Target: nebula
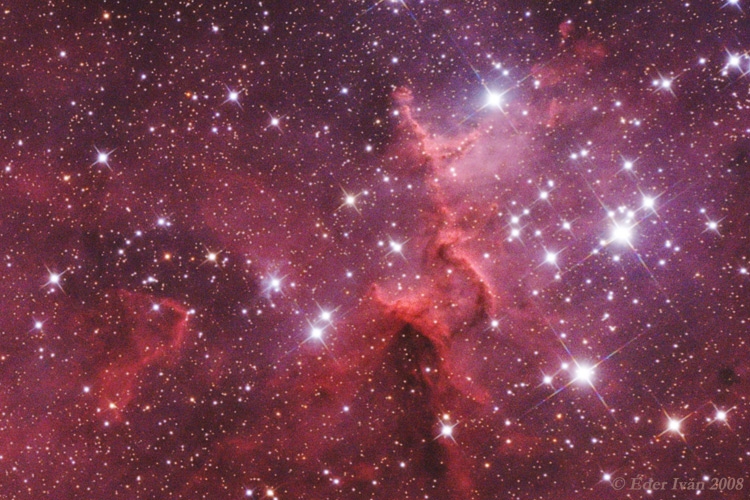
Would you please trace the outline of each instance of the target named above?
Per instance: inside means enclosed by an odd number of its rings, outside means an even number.
[[[0,184],[0,307],[0,498],[266,499],[586,499],[646,497],[642,484],[668,484],[655,498],[695,498],[672,484],[704,484],[700,498],[745,499],[750,366],[745,338],[750,274],[748,231],[750,33],[744,0],[691,3],[456,2],[395,1],[157,4],[142,1],[30,5],[12,0],[4,9]]]

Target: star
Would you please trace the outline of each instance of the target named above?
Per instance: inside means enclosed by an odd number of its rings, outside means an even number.
[[[740,55],[736,54],[728,53],[727,67],[734,68],[740,68],[741,64],[742,57]]]
[[[728,427],[729,427],[728,419],[729,413],[733,411],[736,407],[733,407],[727,410],[723,410],[718,407],[712,403],[715,411],[713,418],[707,418],[708,425],[718,422]]]
[[[318,317],[320,321],[321,321],[327,325],[333,326],[333,314],[340,308],[338,307],[331,309],[326,309],[317,304],[317,306],[320,312]]]
[[[736,7],[737,9],[742,10],[740,0],[725,0],[727,1],[723,4],[722,8],[724,8],[728,6]]]
[[[685,436],[682,430],[682,424],[690,415],[687,416],[681,419],[675,418],[667,415],[667,422],[666,429],[658,435],[660,436],[667,433],[671,433],[679,435],[682,440],[685,441]]]
[[[309,327],[309,332],[307,337],[302,343],[306,343],[310,341],[314,341],[319,343],[324,346],[324,348],[328,349],[328,347],[324,340],[324,335],[326,327],[330,325],[321,326],[309,320],[307,320]]]
[[[557,263],[557,254],[553,252],[548,251],[545,256],[545,262],[553,265]]]
[[[669,419],[667,429],[671,432],[680,433],[681,423],[681,421],[676,419]]]
[[[219,264],[219,255],[223,252],[221,251],[212,251],[206,248],[206,252],[205,259],[201,264],[201,266],[208,263],[211,264]]]
[[[264,278],[265,286],[263,290],[263,294],[268,297],[273,293],[278,293],[283,295],[283,283],[286,276],[279,277],[275,275],[271,275]]]
[[[446,438],[451,440],[455,443],[456,441],[453,435],[454,433],[453,429],[458,425],[458,422],[451,424],[448,421],[447,415],[443,415],[443,419],[439,419],[438,421],[440,425],[440,433],[435,439],[441,438]]]
[[[611,236],[610,241],[613,242],[630,245],[631,240],[633,233],[633,226],[629,226],[624,224],[615,223],[611,229]]]
[[[490,91],[488,89],[486,104],[487,107],[491,107],[500,109],[504,101],[503,98],[503,94],[501,93]]]
[[[92,166],[97,165],[102,165],[106,166],[110,170],[112,170],[109,164],[109,158],[114,149],[109,151],[102,151],[95,147],[96,153],[96,161],[90,165]]]
[[[705,232],[709,231],[721,236],[721,234],[719,230],[719,225],[721,221],[722,220],[713,220],[707,217],[706,218],[706,229],[703,231]]]
[[[352,208],[361,215],[357,202],[358,198],[363,194],[362,192],[354,194],[348,192],[342,188],[343,196],[343,203],[339,207],[339,209],[346,207]]]
[[[30,332],[35,331],[33,330],[40,331],[43,329],[44,325],[47,321],[47,320],[42,321],[34,319],[33,322],[33,327],[28,331]]]
[[[585,382],[583,383],[591,384],[592,379],[594,371],[592,367],[585,365],[577,366],[575,373],[575,381]]]
[[[54,272],[47,268],[48,274],[48,280],[43,286],[51,285],[54,287],[58,288],[62,291],[63,290],[61,284],[62,276],[68,271],[66,270],[61,273]]]
[[[404,246],[407,241],[401,242],[396,241],[391,239],[389,242],[390,251],[385,255],[390,255],[394,253],[400,256],[405,259],[403,252]]]
[[[281,122],[284,117],[279,117],[272,115],[269,112],[269,122],[265,129],[274,128],[275,128],[281,132],[284,132],[281,128]]]
[[[242,105],[239,100],[240,96],[244,91],[242,90],[234,90],[227,86],[226,85],[227,92],[227,96],[225,100],[222,104],[231,103],[237,105],[242,110]]]

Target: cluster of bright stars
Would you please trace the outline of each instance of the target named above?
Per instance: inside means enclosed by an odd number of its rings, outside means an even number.
[[[333,315],[339,308],[329,309],[325,309],[318,304],[319,312],[317,318],[313,321],[307,320],[309,327],[308,337],[302,342],[305,343],[310,341],[314,341],[318,342],[327,348],[324,339],[324,333],[328,327],[335,328],[333,325]]]
[[[572,376],[569,382],[563,387],[557,390],[543,402],[558,394],[565,388],[574,383],[589,385],[596,391],[593,382],[596,365],[580,364],[576,361]],[[660,436],[669,433],[678,434],[684,441],[683,424],[692,414],[679,418],[665,414],[667,418],[665,428],[659,435]],[[715,412],[713,418],[707,416],[706,421],[708,425],[716,423],[720,423],[728,426],[728,416],[734,407],[727,410],[723,410],[713,405]],[[553,386],[554,379],[555,375],[543,374],[542,383],[548,386]],[[445,437],[450,437],[452,432],[452,427],[448,427],[441,421],[443,432],[440,434]],[[562,363],[561,368],[565,371],[570,371],[571,367],[569,363]]]

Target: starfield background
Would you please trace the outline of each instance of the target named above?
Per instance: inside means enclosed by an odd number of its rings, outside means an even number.
[[[750,489],[749,370],[750,3],[743,0],[669,1],[465,1],[431,0],[235,2],[118,1],[12,2],[0,11],[0,313],[0,499],[241,499],[471,499],[746,498]],[[630,489],[636,476],[657,481],[706,481],[705,491]],[[706,490],[723,477],[724,491]]]

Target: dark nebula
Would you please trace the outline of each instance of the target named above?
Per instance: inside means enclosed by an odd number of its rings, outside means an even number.
[[[0,117],[0,499],[640,499],[745,499],[750,495],[750,347],[748,336],[750,293],[750,4],[743,0],[679,2],[465,1],[430,0],[239,2],[96,1],[35,2],[9,1],[1,8]]]

